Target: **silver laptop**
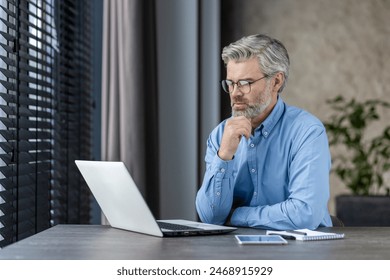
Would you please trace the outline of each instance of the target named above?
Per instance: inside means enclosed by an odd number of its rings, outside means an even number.
[[[233,227],[221,226],[202,223],[184,220],[155,220],[150,210],[123,162],[95,161],[86,161],[76,160],[75,162],[101,209],[112,227],[146,234],[160,237],[167,236],[186,236],[197,235],[220,234],[230,232],[237,229]]]

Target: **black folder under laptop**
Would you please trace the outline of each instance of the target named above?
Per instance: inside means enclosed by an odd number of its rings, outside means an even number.
[[[230,232],[237,228],[224,226],[214,225],[184,220],[155,220],[150,210],[123,162],[95,161],[87,161],[75,160],[76,164],[104,214],[112,227],[151,235],[160,237],[167,236],[184,236],[199,235],[220,234]]]

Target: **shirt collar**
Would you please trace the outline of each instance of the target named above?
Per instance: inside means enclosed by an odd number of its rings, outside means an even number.
[[[278,96],[278,100],[275,106],[271,112],[270,114],[256,130],[260,130],[262,135],[266,138],[268,137],[274,127],[281,117],[283,113],[284,109],[284,102],[280,96]]]

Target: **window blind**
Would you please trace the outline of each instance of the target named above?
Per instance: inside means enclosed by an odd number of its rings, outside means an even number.
[[[60,223],[89,223],[90,194],[74,163],[74,159],[91,159],[91,137],[92,95],[91,76],[91,30],[90,1],[74,0],[0,0],[1,31],[0,36],[0,204],[0,248]]]

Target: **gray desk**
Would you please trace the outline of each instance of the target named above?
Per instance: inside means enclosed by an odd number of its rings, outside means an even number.
[[[8,246],[0,250],[0,259],[67,259],[78,260],[82,259],[95,260],[109,260],[136,259],[140,260],[155,259],[211,259],[280,259],[317,259],[324,260],[329,259],[333,260],[340,259],[390,259],[390,227],[362,227],[322,228],[323,231],[342,232],[346,235],[345,239],[335,240],[306,242],[290,240],[288,245],[239,245],[234,238],[234,234],[264,234],[265,230],[242,228],[232,233],[226,235],[171,238],[159,238],[116,229],[106,226],[84,225],[59,225]]]

